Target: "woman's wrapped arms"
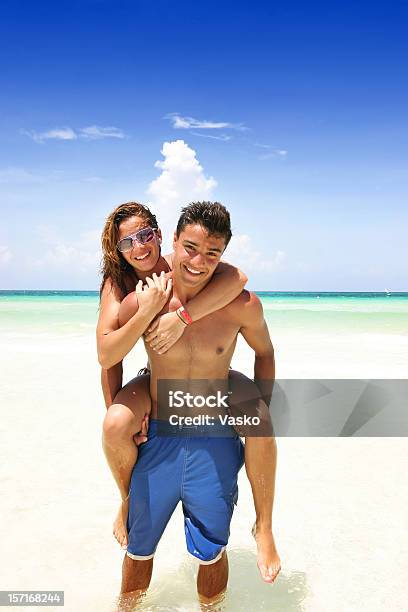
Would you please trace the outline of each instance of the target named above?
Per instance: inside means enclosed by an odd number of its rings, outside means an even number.
[[[248,279],[244,273],[229,263],[221,261],[218,265],[208,285],[192,299],[184,305],[193,321],[196,321],[224,307],[240,295]],[[148,329],[145,339],[152,348],[160,354],[164,353],[174,345],[184,332],[185,325],[174,311],[159,316]]]
[[[100,306],[100,313],[96,332],[97,338],[98,361],[105,370],[122,361],[143,334],[151,321],[163,307],[170,295],[172,284],[171,279],[165,279],[164,274],[158,276],[154,273],[151,279],[147,277],[145,287],[142,281],[138,282],[134,296],[134,309],[135,313],[124,325],[120,326],[119,313],[121,303],[123,296],[118,288],[108,279],[102,291]]]

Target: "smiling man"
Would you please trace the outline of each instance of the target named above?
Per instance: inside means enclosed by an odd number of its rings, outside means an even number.
[[[158,418],[162,416],[158,399],[158,383],[162,380],[203,381],[228,380],[231,361],[239,332],[255,353],[255,381],[261,385],[265,383],[269,390],[261,392],[269,403],[274,376],[274,353],[259,298],[245,290],[227,306],[193,323],[183,305],[195,296],[208,284],[231,237],[229,212],[220,203],[198,202],[183,208],[174,238],[173,271],[173,292],[162,313],[176,311],[187,327],[179,341],[167,352],[161,354],[159,345],[151,346],[147,334],[146,343],[151,370],[150,389],[152,408],[148,441],[140,447],[139,458],[132,474],[128,522],[129,540],[123,567],[122,593],[145,590],[150,582],[154,553],[165,528],[178,502],[182,501],[188,551],[200,561],[197,585],[201,601],[212,601],[225,590],[228,578],[228,565],[226,551],[233,509],[237,498],[237,477],[244,460],[242,443],[236,434],[226,437],[193,437],[189,436],[169,437],[161,435]],[[258,549],[258,564],[263,580],[272,583],[281,568],[272,533],[272,520],[276,459],[276,445],[272,435],[257,437],[245,437],[245,463],[253,494],[256,516],[254,534]],[[256,413],[268,414],[268,406],[258,395]],[[127,307],[125,299],[122,304],[124,311]]]

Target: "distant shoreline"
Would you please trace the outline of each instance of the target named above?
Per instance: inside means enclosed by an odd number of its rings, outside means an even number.
[[[251,290],[260,296],[284,296],[289,297],[293,296],[312,297],[322,296],[327,297],[408,297],[408,291],[392,291],[388,292],[382,291],[322,291],[318,290],[310,291],[288,291]],[[0,296],[8,296],[12,295],[17,296],[50,296],[54,295],[77,296],[99,296],[99,290],[64,290],[60,289],[56,290],[28,289],[7,289],[5,290],[0,290]]]

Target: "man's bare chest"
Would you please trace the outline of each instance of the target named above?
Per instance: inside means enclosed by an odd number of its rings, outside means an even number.
[[[183,334],[181,341],[180,348],[191,351],[194,356],[195,351],[199,351],[209,357],[216,357],[227,353],[231,347],[235,342],[237,334],[239,330],[236,325],[230,322],[227,317],[219,315],[215,313],[204,318],[187,327]]]
[[[180,339],[164,354],[159,356],[153,352],[152,359],[159,365],[170,367],[191,366],[204,373],[212,371],[229,364],[233,353],[239,328],[222,312],[218,311],[186,327]]]

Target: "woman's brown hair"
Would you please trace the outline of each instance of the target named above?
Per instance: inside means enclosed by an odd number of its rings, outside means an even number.
[[[120,205],[108,216],[101,236],[102,250],[101,272],[102,276],[102,280],[100,288],[100,296],[107,279],[110,278],[114,284],[116,284],[125,295],[127,291],[124,279],[126,273],[133,273],[133,268],[124,258],[117,248],[119,228],[120,223],[129,218],[135,216],[141,217],[153,228],[158,228],[156,216],[152,213],[148,207],[137,202],[128,202]]]

